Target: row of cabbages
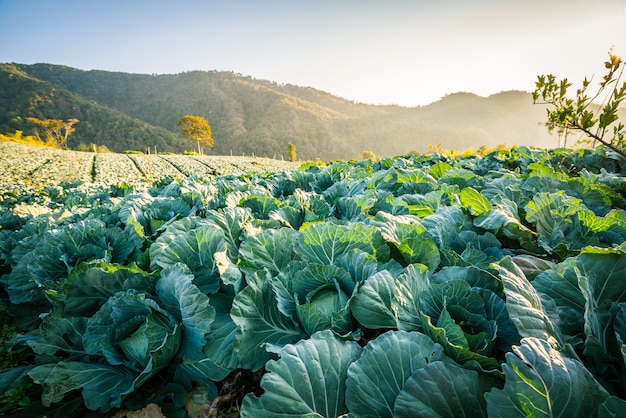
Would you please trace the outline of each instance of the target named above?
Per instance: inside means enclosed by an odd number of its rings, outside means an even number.
[[[209,156],[191,156],[160,154],[156,155],[136,154],[94,153],[71,151],[40,147],[28,146],[20,144],[0,141],[0,189],[5,190],[15,185],[30,187],[41,187],[56,186],[64,182],[84,182],[107,186],[122,182],[133,185],[148,184],[167,178],[179,180],[192,175],[205,177],[229,174],[241,175],[249,173],[259,173],[296,168],[298,164],[264,158]]]

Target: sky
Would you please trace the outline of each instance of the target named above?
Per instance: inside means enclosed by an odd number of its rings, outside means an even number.
[[[92,69],[145,74],[173,74],[190,71],[230,71],[254,78],[319,89],[352,101],[374,104],[395,104],[409,107],[429,104],[452,92],[469,92],[485,96],[506,90],[533,91],[537,75],[550,73],[578,84],[586,76],[601,80],[608,51],[614,45],[616,54],[626,58],[626,0],[293,0],[175,0],[0,0],[0,62],[25,64],[50,63],[88,70]]]

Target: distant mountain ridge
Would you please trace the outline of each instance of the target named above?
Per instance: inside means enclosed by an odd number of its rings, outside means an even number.
[[[299,158],[328,160],[355,158],[366,149],[380,156],[391,156],[426,150],[429,144],[435,145],[443,141],[443,148],[461,150],[501,144],[552,147],[556,145],[556,136],[548,134],[542,123],[545,118],[545,107],[533,104],[530,93],[518,91],[502,92],[485,98],[469,93],[449,94],[431,105],[416,107],[370,105],[352,102],[315,89],[255,79],[231,72],[195,71],[171,75],[143,75],[95,70],[89,71],[49,64],[0,64],[0,133],[22,130],[28,135],[33,127],[24,119],[30,116],[59,119],[76,118],[80,120],[68,144],[73,147],[79,143],[105,145],[113,151],[138,150],[156,146],[158,150],[180,152],[193,149],[193,144],[180,138],[177,123],[184,114],[204,116],[212,127],[215,145],[210,154],[254,155],[280,158],[286,154],[288,142],[296,145]]]

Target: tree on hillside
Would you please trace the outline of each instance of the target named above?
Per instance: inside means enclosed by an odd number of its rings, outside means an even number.
[[[591,81],[585,77],[581,88],[577,90],[575,99],[566,97],[568,90],[572,85],[566,78],[558,82],[553,74],[539,76],[533,96],[534,103],[548,104],[552,107],[547,109],[547,120],[546,125],[550,131],[556,128],[559,134],[559,146],[566,146],[567,133],[572,130],[582,132],[593,141],[598,141],[626,159],[626,143],[624,139],[625,126],[621,123],[617,123],[619,106],[626,97],[626,82],[619,86],[624,69],[624,64],[621,58],[613,53],[613,47],[609,52],[609,59],[604,63],[607,73],[599,84],[598,91],[591,95],[588,91]],[[612,126],[612,137],[606,140],[605,136]],[[596,104],[604,92],[605,96],[599,105]]]
[[[297,151],[296,146],[292,143],[288,143],[288,148],[287,152],[289,161],[294,162],[297,160]]]
[[[69,135],[75,131],[73,125],[79,122],[79,120],[73,118],[66,121],[55,119],[39,119],[35,117],[27,117],[26,120],[35,125],[34,134],[39,141],[43,141],[39,133],[39,128],[42,129],[47,142],[55,143],[59,148],[66,149],[67,147],[67,142]]]
[[[198,148],[198,153],[202,155],[201,148],[201,144],[209,148],[210,149],[214,144],[214,142],[210,126],[207,120],[201,116],[185,115],[180,120],[177,127],[181,130],[181,134],[184,138],[196,141]]]
[[[369,150],[365,150],[361,152],[358,157],[359,160],[366,160],[368,159],[372,161],[372,162],[376,162],[378,159],[378,158],[374,152]]]

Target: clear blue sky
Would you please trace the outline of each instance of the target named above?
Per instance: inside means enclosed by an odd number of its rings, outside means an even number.
[[[61,64],[86,70],[97,69],[135,73],[177,73],[194,70],[226,70],[261,79],[312,87],[355,101],[378,104],[424,105],[450,93],[464,91],[485,95],[512,89],[532,91],[537,74],[551,73],[578,82],[586,75],[601,77],[608,50],[614,44],[616,54],[626,57],[626,0],[378,0],[269,0],[263,1],[215,0],[0,0],[0,62]]]

